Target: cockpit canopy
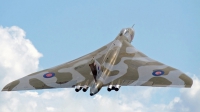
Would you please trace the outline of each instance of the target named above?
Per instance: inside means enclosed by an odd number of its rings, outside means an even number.
[[[132,28],[124,28],[126,29],[122,29],[119,35],[120,36],[124,36],[129,40],[127,41],[132,42],[134,36],[134,32]]]

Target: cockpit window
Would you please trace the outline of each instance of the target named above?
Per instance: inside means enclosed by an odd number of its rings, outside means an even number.
[[[125,34],[129,32],[128,31],[127,29],[122,29],[120,33],[120,37],[121,36]]]
[[[131,33],[129,29],[122,29],[119,35],[120,36],[125,36],[128,40],[129,41],[131,42],[133,38],[133,34]]]

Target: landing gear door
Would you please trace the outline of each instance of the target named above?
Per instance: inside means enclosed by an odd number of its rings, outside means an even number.
[[[101,76],[102,72],[100,64],[97,60],[92,59],[90,63],[89,64],[91,70],[94,78],[95,79],[95,83],[97,79]]]

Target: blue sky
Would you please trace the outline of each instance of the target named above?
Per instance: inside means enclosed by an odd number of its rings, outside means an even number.
[[[135,38],[132,44],[138,49],[145,53],[149,56],[162,62],[180,69],[186,72],[190,71],[195,73],[199,72],[200,64],[198,57],[200,53],[198,42],[200,42],[200,38],[197,37],[200,35],[200,8],[198,8],[199,1],[148,1],[108,1],[94,2],[86,1],[78,2],[62,1],[56,2],[58,1],[22,1],[11,1],[1,2],[0,9],[0,16],[1,14],[0,22],[3,27],[7,27],[15,25],[26,31],[26,38],[30,39],[35,46],[44,56],[44,57],[40,59],[40,67],[45,68],[51,67],[78,57],[95,50],[113,40],[122,28],[129,27],[135,24]]]
[[[98,48],[113,40],[122,28],[130,27],[135,24],[134,28],[136,33],[132,45],[149,56],[162,62],[180,69],[186,72],[199,73],[200,63],[198,58],[200,53],[199,47],[200,38],[198,38],[200,34],[200,14],[199,1],[148,1],[103,1],[99,2],[83,1],[79,2],[63,1],[31,1],[7,1],[1,2],[0,9],[0,16],[1,14],[0,22],[3,27],[7,27],[15,25],[25,30],[26,34],[26,38],[30,39],[38,50],[45,56],[40,59],[40,67],[45,68],[51,67],[70,60],[77,58]]]
[[[199,9],[200,1],[196,0],[190,1],[183,0],[169,1],[159,1],[155,0],[151,1],[147,0],[139,1],[134,0],[122,1],[117,1],[113,0],[107,1],[87,1],[51,1],[47,0],[41,1],[37,0],[31,1],[22,0],[16,1],[10,1],[0,0],[0,26],[5,27],[18,26],[26,32],[26,38],[30,40],[35,47],[43,56],[39,61],[39,68],[44,69],[55,66],[79,57],[95,50],[113,40],[118,34],[122,28],[131,27],[134,23],[135,35],[132,45],[150,57],[161,62],[179,69],[184,72],[190,73],[191,77],[194,73],[198,77],[200,77],[200,44],[199,46],[200,38],[200,7]],[[169,94],[165,99],[161,98],[161,100],[154,96],[150,97],[152,102],[162,102],[166,103],[176,96],[181,96],[178,89],[172,89],[162,90]],[[135,92],[133,87],[132,89],[125,87],[125,89],[122,88],[123,93],[130,92]],[[100,94],[106,95],[107,91],[103,90]],[[158,93],[153,94],[159,97],[163,95]],[[136,88],[141,90],[141,88],[136,87]],[[111,93],[112,95],[116,93]]]

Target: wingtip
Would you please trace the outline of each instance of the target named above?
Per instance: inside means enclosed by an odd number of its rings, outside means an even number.
[[[7,91],[7,90],[3,88],[1,91],[1,92],[6,91]]]
[[[183,74],[178,77],[183,80],[185,84],[185,88],[191,88],[193,84],[193,82],[192,78],[191,78],[185,74]]]
[[[9,91],[9,87],[5,86],[1,91]]]

